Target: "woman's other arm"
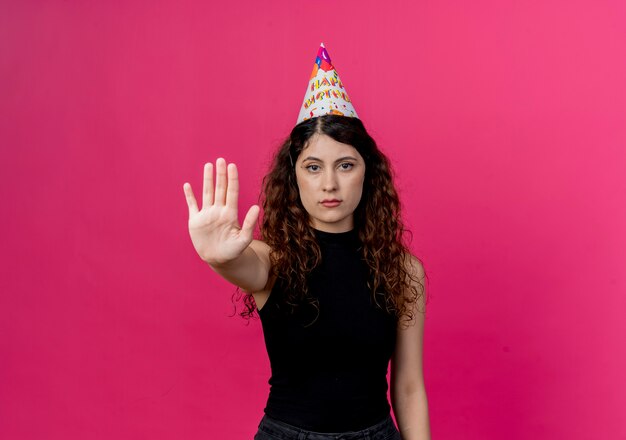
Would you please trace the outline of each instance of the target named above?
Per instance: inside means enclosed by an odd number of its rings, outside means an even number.
[[[391,377],[390,392],[394,414],[403,440],[430,440],[430,428],[427,397],[424,383],[422,362],[424,321],[425,303],[425,289],[424,294],[414,304],[414,317],[407,328],[403,328],[398,323],[396,347],[391,362]],[[420,262],[411,255],[410,262],[411,273],[424,284],[424,270]],[[419,304],[422,311],[418,310],[417,304]]]
[[[183,187],[189,210],[189,233],[195,249],[201,259],[211,266],[213,270],[230,282],[249,292],[263,291],[267,283],[270,266],[269,257],[269,247],[263,241],[253,240],[253,231],[260,210],[259,206],[254,205],[249,209],[241,227],[238,221],[238,206],[239,184],[236,165],[232,163],[227,166],[224,158],[218,158],[215,165],[216,171],[215,189],[213,185],[213,163],[206,163],[204,167],[202,202],[202,208],[199,210],[190,183],[185,183]]]

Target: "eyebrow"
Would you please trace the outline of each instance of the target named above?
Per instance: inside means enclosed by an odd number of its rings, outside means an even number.
[[[355,157],[351,156],[344,156],[340,158],[336,160],[335,159],[335,163],[340,162],[346,160],[352,160],[357,161],[359,160]],[[322,162],[324,161],[320,159],[312,156],[309,156],[302,160],[304,162],[308,160],[314,160]]]

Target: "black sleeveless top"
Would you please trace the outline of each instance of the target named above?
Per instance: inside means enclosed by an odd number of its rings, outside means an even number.
[[[259,311],[267,350],[271,366],[270,391],[264,412],[269,416],[300,428],[318,432],[340,432],[361,430],[377,423],[389,415],[390,407],[387,397],[388,384],[386,376],[389,362],[395,346],[397,319],[374,304],[367,286],[368,269],[361,256],[360,242],[356,230],[334,233],[314,230],[322,255],[321,264],[311,273],[309,281],[309,295],[319,299],[319,316],[315,307],[309,306],[291,315],[285,313],[288,305],[280,303],[282,283],[277,280],[266,303]],[[384,307],[384,298],[377,301]]]

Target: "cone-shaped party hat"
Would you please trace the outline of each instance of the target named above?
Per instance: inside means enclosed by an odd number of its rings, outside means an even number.
[[[323,43],[321,43],[305,95],[296,124],[308,119],[328,114],[334,114],[358,118],[355,110],[342,82],[340,80],[337,72],[332,63],[329,55]]]

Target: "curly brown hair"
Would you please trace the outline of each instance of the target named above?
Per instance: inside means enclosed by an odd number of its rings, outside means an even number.
[[[413,304],[425,294],[423,282],[408,267],[408,259],[412,257],[405,242],[405,233],[412,235],[404,226],[401,217],[401,204],[393,182],[391,166],[387,158],[378,148],[376,143],[366,130],[361,119],[330,114],[306,120],[296,125],[275,154],[270,172],[263,178],[261,238],[270,246],[271,276],[281,283],[284,303],[290,306],[291,312],[305,302],[318,308],[317,300],[308,295],[307,277],[321,261],[321,252],[308,218],[308,214],[301,202],[293,165],[311,137],[316,134],[324,134],[339,142],[353,146],[365,160],[365,175],[362,197],[354,213],[354,226],[361,242],[362,257],[370,270],[368,284],[375,304],[382,309],[378,299],[384,300],[386,312],[399,318],[403,316],[410,320],[414,317]],[[240,315],[249,319],[257,308],[252,295],[244,294],[245,309]]]

